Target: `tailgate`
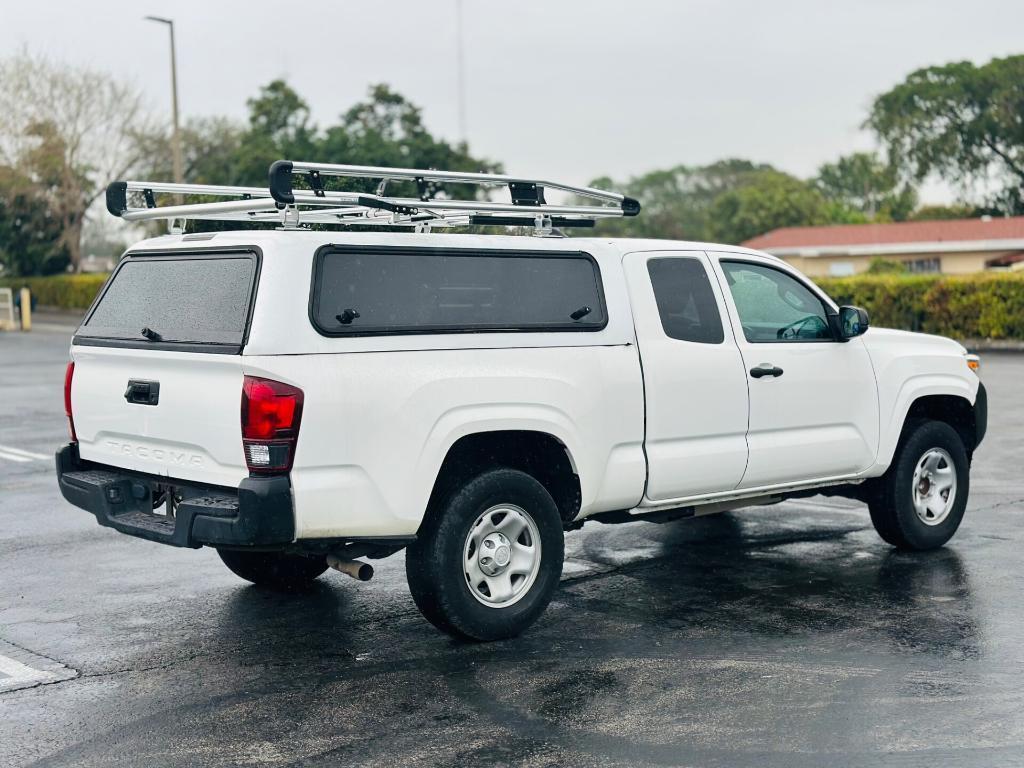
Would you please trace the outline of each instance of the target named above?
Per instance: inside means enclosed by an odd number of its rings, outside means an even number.
[[[248,475],[241,439],[240,408],[243,377],[241,351],[245,341],[259,270],[259,255],[251,251],[202,251],[129,254],[120,264],[73,339],[72,354],[74,365],[71,394],[72,413],[82,459],[200,483],[235,486]]]
[[[240,356],[162,352],[75,345],[72,352],[75,365],[72,388],[72,411],[82,459],[152,474],[210,484],[236,487],[248,474],[242,447],[240,405],[243,377]],[[145,398],[138,383],[159,384],[158,394]],[[127,397],[130,382],[137,382],[131,403]],[[153,404],[137,401],[156,399]]]

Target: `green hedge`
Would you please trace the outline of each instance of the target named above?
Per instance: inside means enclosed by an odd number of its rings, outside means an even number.
[[[871,324],[876,326],[911,330],[937,334],[959,339],[1007,339],[1024,340],[1024,273],[982,273],[962,276],[928,275],[869,275],[839,278],[823,278],[816,281],[837,303],[861,306],[869,312]]]
[[[0,278],[0,287],[9,287],[16,291],[22,287],[28,286],[38,305],[50,306],[69,309],[87,309],[107,278],[108,274],[67,274],[44,277]]]
[[[861,306],[868,310],[872,325],[934,333],[960,339],[1007,339],[1024,340],[1024,273],[984,273],[968,276],[918,275],[872,275],[818,279],[818,283],[837,303]],[[16,289],[27,284],[34,294],[39,305],[76,309],[87,308],[107,277],[104,273],[23,278],[0,278],[0,285]]]

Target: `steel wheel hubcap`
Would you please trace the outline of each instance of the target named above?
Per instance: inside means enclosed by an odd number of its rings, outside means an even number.
[[[539,530],[533,518],[523,508],[510,504],[499,504],[483,512],[472,525],[467,536],[464,549],[463,569],[469,590],[478,601],[490,607],[507,607],[521,599],[530,589],[537,577],[541,560],[541,547]]]
[[[957,484],[955,466],[951,455],[944,449],[935,447],[925,452],[917,462],[913,476],[912,497],[915,512],[921,521],[930,526],[938,525],[946,519],[952,509],[956,499]]]

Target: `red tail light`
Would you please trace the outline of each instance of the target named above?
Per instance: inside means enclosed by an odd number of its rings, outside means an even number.
[[[303,392],[298,388],[272,380],[245,375],[241,401],[241,421],[243,444],[248,470],[257,473],[278,473],[291,471],[303,405]]]
[[[66,369],[64,384],[64,406],[69,428],[70,436],[72,442],[77,442],[77,438],[74,425],[72,410],[71,392],[75,363],[69,362]]]

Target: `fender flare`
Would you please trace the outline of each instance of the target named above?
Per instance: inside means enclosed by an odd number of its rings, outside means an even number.
[[[939,395],[961,397],[973,406],[977,397],[977,389],[972,388],[967,380],[950,374],[922,374],[906,380],[901,386],[887,421],[882,416],[878,455],[876,461],[876,466],[888,467],[892,460],[910,410],[914,403],[924,397]]]
[[[482,406],[462,406],[450,410],[439,416],[425,441],[412,477],[411,503],[414,510],[421,511],[426,509],[436,481],[448,455],[458,441],[471,435],[503,431],[531,432],[552,437],[562,445],[573,470],[579,478],[581,495],[585,501],[599,490],[592,483],[595,474],[580,464],[583,454],[580,441],[567,414],[549,406],[535,405],[503,404]]]

